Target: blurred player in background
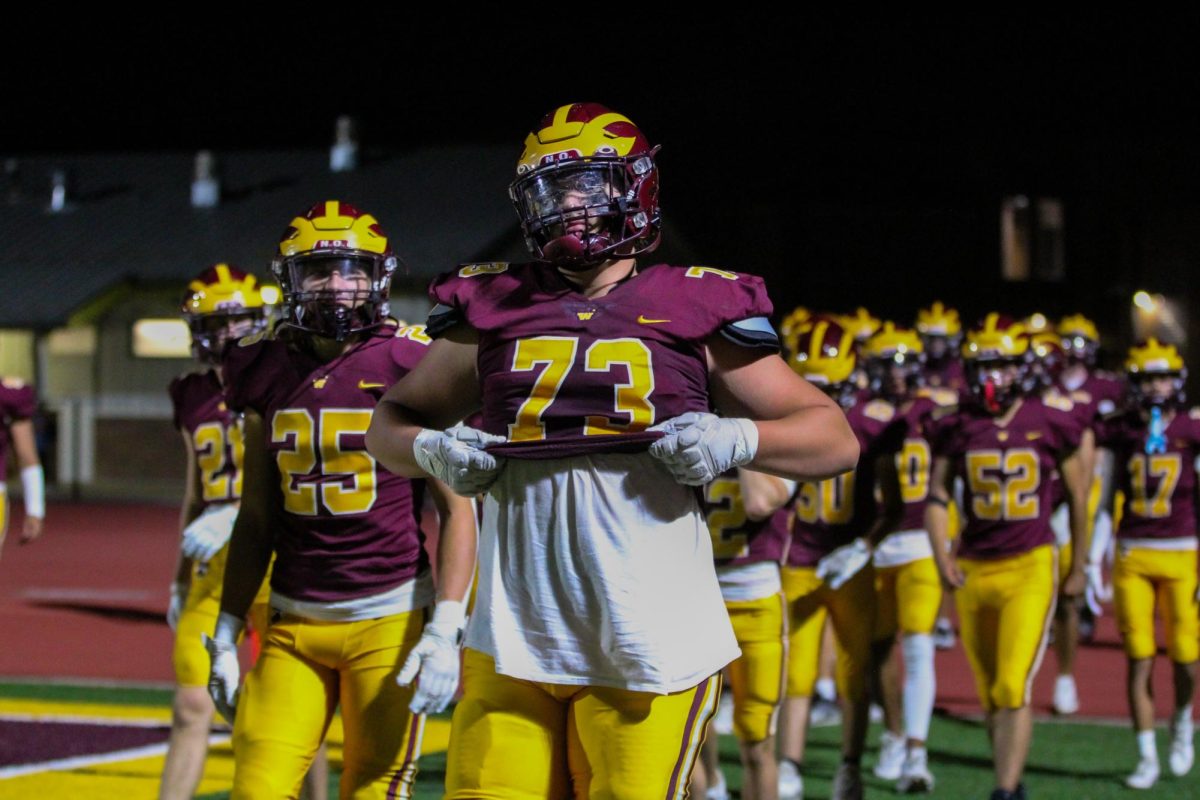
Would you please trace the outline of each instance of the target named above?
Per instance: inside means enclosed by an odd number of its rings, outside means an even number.
[[[924,524],[924,510],[928,496],[932,456],[924,431],[937,404],[922,387],[923,344],[916,332],[887,323],[863,348],[873,401],[888,404],[895,410],[891,440],[897,447],[894,457],[904,511],[897,530],[884,538],[873,552],[877,606],[875,629],[878,693],[884,709],[885,729],[881,738],[879,759],[874,770],[878,777],[898,781],[897,788],[902,793],[931,791],[935,781],[929,769],[926,745],[936,689],[933,632],[942,598],[941,585]],[[899,660],[893,644],[898,633],[905,677],[901,688]]]
[[[733,731],[739,743],[743,772],[741,797],[750,800],[773,800],[777,795],[778,772],[775,751],[775,731],[787,668],[787,608],[780,578],[780,565],[788,547],[790,510],[785,507],[797,487],[794,482],[739,467],[722,475],[705,488],[705,508],[721,590],[742,655],[727,667],[733,700]],[[716,735],[710,734],[704,745],[704,770],[696,769],[697,777],[707,773],[710,799],[727,796],[717,760]],[[694,782],[693,793],[703,788]]]
[[[273,270],[281,284],[286,310],[274,337],[262,333],[232,346],[224,363],[229,407],[245,413],[245,476],[243,497],[232,538],[218,620],[208,647],[213,664],[209,687],[220,712],[234,723],[234,798],[293,797],[340,704],[345,736],[340,794],[345,798],[407,797],[414,782],[425,712],[442,709],[457,687],[465,599],[474,565],[475,521],[471,504],[435,481],[413,481],[388,473],[365,449],[363,439],[380,395],[427,354],[429,341],[420,326],[399,329],[387,319],[389,282],[398,262],[375,218],[332,199],[293,219],[279,243]],[[237,636],[273,553],[270,623],[258,661],[238,696]],[[428,487],[441,515],[437,604],[428,625],[425,612],[436,596],[417,518],[424,489]],[[416,691],[407,686],[420,671]]]
[[[978,693],[985,710],[993,754],[996,786],[991,800],[1012,800],[1026,797],[1021,779],[1032,734],[1030,688],[1044,651],[1058,590],[1055,546],[1050,524],[1050,477],[1057,467],[1064,481],[1070,513],[1075,559],[1062,592],[1074,597],[1084,590],[1083,558],[1088,475],[1078,450],[1083,428],[1067,404],[1054,408],[1037,395],[1022,396],[1028,341],[1021,324],[992,312],[969,333],[963,349],[970,393],[961,407],[935,413],[928,436],[935,456],[925,522],[944,586],[955,591],[963,646],[975,675]],[[965,481],[964,513],[967,521],[956,557],[947,551],[947,514],[955,473],[961,474]]]
[[[1200,409],[1186,407],[1184,363],[1175,346],[1152,340],[1130,349],[1126,366],[1134,404],[1107,416],[1100,425],[1100,441],[1114,452],[1116,484],[1124,496],[1113,577],[1117,618],[1128,661],[1127,687],[1139,758],[1136,770],[1125,779],[1128,787],[1149,790],[1161,774],[1155,740],[1151,672],[1156,651],[1155,612],[1164,622],[1167,654],[1173,665],[1175,711],[1172,718],[1168,766],[1173,775],[1182,777],[1191,770],[1194,760],[1192,709],[1200,633],[1197,599],[1196,459],[1200,454]]]
[[[159,798],[192,798],[202,776],[214,706],[207,691],[210,664],[201,636],[212,631],[218,614],[228,541],[241,497],[243,450],[241,415],[230,411],[224,401],[224,379],[221,363],[228,347],[241,338],[264,330],[268,319],[255,277],[222,262],[201,272],[186,288],[181,310],[191,332],[193,357],[207,368],[173,380],[169,387],[175,426],[183,437],[187,459],[187,476],[180,518],[181,543],[167,621],[175,632],[173,659],[177,685],[172,712],[172,723]],[[256,598],[253,628],[260,632],[266,629],[266,597]]]
[[[790,365],[806,380],[818,385],[845,410],[862,452],[856,470],[821,481],[800,483],[793,502],[792,540],[782,578],[789,606],[789,668],[780,745],[780,797],[793,798],[802,794],[802,771],[811,702],[817,673],[822,628],[828,613],[837,641],[837,682],[843,710],[842,761],[834,780],[833,797],[839,800],[862,798],[860,766],[868,724],[868,682],[875,611],[874,573],[870,565],[872,544],[896,526],[901,508],[894,463],[878,450],[884,429],[894,420],[895,409],[885,402],[859,401],[853,378],[856,367],[856,346],[852,334],[830,319],[818,318],[799,338]],[[877,475],[885,497],[884,514],[877,513],[875,495]]]
[[[1065,354],[1059,335],[1047,329],[1029,336],[1027,392],[1039,394],[1047,405],[1067,409],[1076,416],[1083,429],[1078,452],[1086,473],[1092,476],[1095,457],[1095,434],[1093,428],[1097,419],[1095,403],[1090,395],[1083,391],[1068,392],[1061,387],[1060,378],[1065,362]],[[1053,709],[1059,715],[1070,715],[1079,711],[1079,699],[1074,675],[1079,636],[1079,618],[1083,597],[1060,595],[1056,604],[1053,638],[1058,670],[1053,696]],[[1059,587],[1063,587],[1074,558],[1070,526],[1069,504],[1061,477],[1056,471],[1051,477],[1050,499],[1051,525],[1058,549]],[[1094,576],[1088,574],[1089,584]]]
[[[45,514],[45,489],[44,474],[38,453],[33,419],[37,406],[36,394],[33,386],[18,378],[2,378],[0,382],[0,545],[4,541],[7,531],[9,514],[6,484],[9,445],[13,448],[23,489],[25,514],[19,542],[23,544],[36,540],[42,533]]]
[[[719,692],[720,669],[739,655],[714,569],[709,530],[694,490],[739,465],[797,478],[830,475],[851,466],[858,450],[837,406],[786,368],[767,317],[772,310],[761,279],[715,268],[640,264],[635,256],[655,249],[661,236],[655,149],[629,119],[597,104],[573,104],[554,109],[527,138],[510,191],[536,263],[466,265],[435,280],[429,329],[437,338],[427,359],[387,393],[368,436],[372,452],[404,475],[440,474],[465,493],[487,490],[480,546],[479,589],[467,637],[463,697],[455,709],[447,765],[447,798],[557,798],[576,797],[662,798],[683,796]],[[482,407],[483,430],[448,427]]]

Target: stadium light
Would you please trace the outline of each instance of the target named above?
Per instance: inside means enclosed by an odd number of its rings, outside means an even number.
[[[1133,304],[1144,311],[1150,312],[1154,311],[1157,305],[1154,298],[1147,292],[1143,290],[1138,290],[1133,297]]]

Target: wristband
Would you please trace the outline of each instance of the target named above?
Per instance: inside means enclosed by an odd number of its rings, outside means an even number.
[[[44,472],[42,466],[38,464],[22,468],[20,473],[24,496],[24,504],[26,516],[44,518],[45,514]]]

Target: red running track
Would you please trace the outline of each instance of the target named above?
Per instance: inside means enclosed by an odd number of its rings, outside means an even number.
[[[15,676],[171,683],[173,679],[170,656],[171,636],[164,619],[177,545],[177,509],[163,506],[100,504],[53,504],[49,510],[45,536],[32,544],[20,546],[14,534],[4,543],[0,560],[0,640],[9,644],[0,649],[0,676]],[[1123,719],[1127,714],[1124,685],[1125,663],[1111,614],[1102,617],[1094,644],[1081,646],[1076,670],[1083,715]],[[980,712],[966,659],[960,647],[938,655],[938,706],[954,714]],[[1053,652],[1048,652],[1035,683],[1035,705],[1039,712],[1049,712],[1056,665]],[[1154,669],[1160,715],[1166,717],[1170,708],[1170,669],[1165,657],[1160,657]],[[15,508],[10,530],[20,531],[20,508]]]

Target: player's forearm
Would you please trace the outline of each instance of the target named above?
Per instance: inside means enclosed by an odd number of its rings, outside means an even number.
[[[750,520],[759,521],[767,518],[789,501],[796,484],[775,476],[743,468],[737,469],[744,511]]]
[[[272,546],[265,518],[253,513],[247,513],[244,503],[231,536],[223,583],[220,611],[244,620],[268,570],[272,552]]]
[[[932,496],[925,509],[924,522],[935,560],[938,564],[942,564],[948,556],[948,539],[949,517],[946,498]]]
[[[1086,562],[1090,546],[1087,518],[1087,499],[1091,475],[1087,453],[1077,450],[1060,464],[1060,469],[1066,489],[1072,547],[1072,570],[1081,570]]]
[[[855,467],[859,456],[859,445],[841,410],[831,406],[809,406],[795,411],[778,420],[755,421],[759,435],[758,449],[754,458],[748,466],[758,470],[800,481],[819,481],[845,472]]]
[[[475,573],[477,546],[477,531],[474,501],[454,495],[454,499],[441,514],[440,535],[437,552],[438,574],[437,599],[465,602]]]
[[[425,473],[416,460],[413,447],[416,436],[425,428],[414,419],[413,413],[400,404],[385,398],[377,405],[365,438],[366,447],[369,453],[394,474],[412,478],[425,477]]]

